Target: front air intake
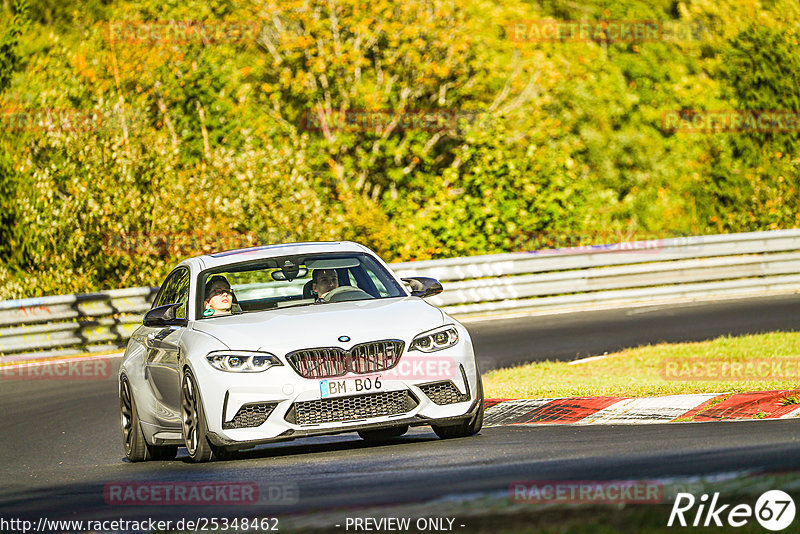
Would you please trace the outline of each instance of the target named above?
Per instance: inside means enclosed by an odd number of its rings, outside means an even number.
[[[470,398],[468,394],[460,392],[453,382],[448,380],[448,381],[437,382],[421,385],[419,387],[427,397],[437,405],[446,405],[466,401]]]
[[[241,406],[232,420],[223,422],[223,430],[235,429],[257,427],[265,422],[277,405],[278,404],[277,403],[249,403]]]
[[[286,416],[287,421],[294,424],[303,425],[350,421],[375,417],[403,414],[412,410],[418,405],[417,399],[407,390],[394,391],[299,402],[294,403]]]

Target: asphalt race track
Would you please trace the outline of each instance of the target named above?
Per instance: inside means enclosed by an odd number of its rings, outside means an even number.
[[[0,384],[0,459],[0,516],[7,518],[133,519],[266,514],[282,516],[308,510],[351,509],[402,502],[416,502],[467,493],[508,491],[510,483],[521,480],[614,480],[683,476],[755,470],[800,470],[800,434],[797,420],[622,426],[526,426],[486,428],[477,437],[443,441],[426,428],[413,429],[409,434],[384,445],[369,445],[352,434],[276,444],[241,453],[237,460],[195,465],[185,462],[182,451],[176,461],[131,464],[124,460],[118,423],[118,404],[114,374],[110,379],[78,381],[34,380],[3,380]],[[722,334],[796,329],[800,323],[800,297],[744,302],[728,302],[663,309],[643,309],[469,323],[479,355],[500,364],[541,359],[568,359],[646,342],[704,339]],[[281,487],[290,489],[297,497],[279,505],[172,506],[107,504],[103,494],[106,484],[140,481],[255,482],[260,488]]]

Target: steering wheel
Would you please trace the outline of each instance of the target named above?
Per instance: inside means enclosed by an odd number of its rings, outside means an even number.
[[[355,300],[359,300],[367,298],[373,298],[370,294],[356,287],[346,285],[348,286],[340,286],[327,293],[322,299],[326,302],[338,302]]]

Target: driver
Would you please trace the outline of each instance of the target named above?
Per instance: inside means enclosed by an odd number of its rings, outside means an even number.
[[[210,278],[205,285],[205,295],[203,316],[230,315],[233,302],[233,294],[228,280],[223,275],[217,275]]]
[[[338,276],[335,269],[317,269],[313,271],[312,278],[312,290],[318,294],[318,298],[321,299],[329,292],[339,287],[338,280]]]

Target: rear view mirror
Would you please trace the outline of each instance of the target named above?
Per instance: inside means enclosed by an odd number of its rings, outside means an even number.
[[[427,277],[410,277],[401,279],[407,283],[411,290],[411,296],[423,298],[436,295],[442,292],[443,288],[440,282],[435,279]]]
[[[276,281],[291,281],[297,278],[301,278],[305,277],[308,273],[308,269],[304,267],[296,268],[289,268],[285,267],[281,270],[273,271],[271,275],[272,279]]]

